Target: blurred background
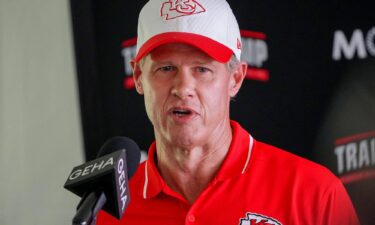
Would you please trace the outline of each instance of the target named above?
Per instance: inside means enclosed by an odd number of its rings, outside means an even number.
[[[53,0],[0,0],[0,225],[22,225],[71,224],[72,217],[79,199],[72,194],[63,189],[63,185],[73,167],[83,162],[84,157],[77,85],[72,34],[69,1]]]
[[[143,99],[135,91],[128,62],[135,54],[137,19],[140,10],[146,0],[129,1],[121,0],[0,0],[0,225],[70,224],[80,198],[62,188],[73,167],[94,158],[103,143],[112,136],[127,136],[135,140],[146,153],[149,145],[153,139],[153,131],[144,110]],[[375,4],[373,0],[358,1],[350,0],[344,1],[330,0],[322,2],[313,0],[281,2],[276,0],[248,1],[228,0],[237,18],[242,34],[243,50],[242,57],[249,65],[247,76],[240,93],[232,103],[231,116],[240,123],[257,139],[271,144],[326,166],[341,179],[347,189],[363,225],[373,225],[375,220],[375,72]]]

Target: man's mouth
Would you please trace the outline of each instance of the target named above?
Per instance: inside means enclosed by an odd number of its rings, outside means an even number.
[[[172,113],[177,116],[182,116],[191,115],[192,113],[192,111],[187,109],[174,109],[173,108]]]

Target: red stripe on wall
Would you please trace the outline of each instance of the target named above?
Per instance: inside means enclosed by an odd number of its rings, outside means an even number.
[[[265,40],[266,38],[266,34],[261,32],[250,31],[246,30],[240,30],[240,33],[242,37],[246,37],[251,38]]]
[[[336,146],[345,144],[351,142],[357,141],[363,139],[365,139],[371,137],[375,137],[375,131],[371,131],[369,132],[358,134],[353,135],[337,139],[336,138],[335,144]]]
[[[264,69],[252,68],[248,68],[246,76],[247,79],[250,79],[264,82],[268,82],[269,80],[269,74],[268,70]]]

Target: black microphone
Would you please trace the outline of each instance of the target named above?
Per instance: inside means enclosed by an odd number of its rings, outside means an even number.
[[[74,167],[67,180],[64,187],[82,198],[77,207],[77,211],[73,221],[73,225],[96,225],[96,214],[102,209],[120,220],[130,200],[128,181],[134,174],[140,162],[140,150],[137,144],[129,138],[125,137],[114,137],[105,142],[99,151],[96,159],[85,163],[81,165]]]

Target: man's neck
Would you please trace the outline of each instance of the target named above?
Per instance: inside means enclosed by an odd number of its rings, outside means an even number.
[[[184,149],[174,146],[175,147],[168,146],[163,143],[157,142],[157,166],[161,175],[171,189],[182,195],[188,202],[192,204],[200,194],[208,185],[213,180],[222,164],[227,154],[232,138],[231,130],[229,128],[229,132],[225,132],[221,135],[217,136],[217,138],[204,146],[199,146],[189,149]]]

